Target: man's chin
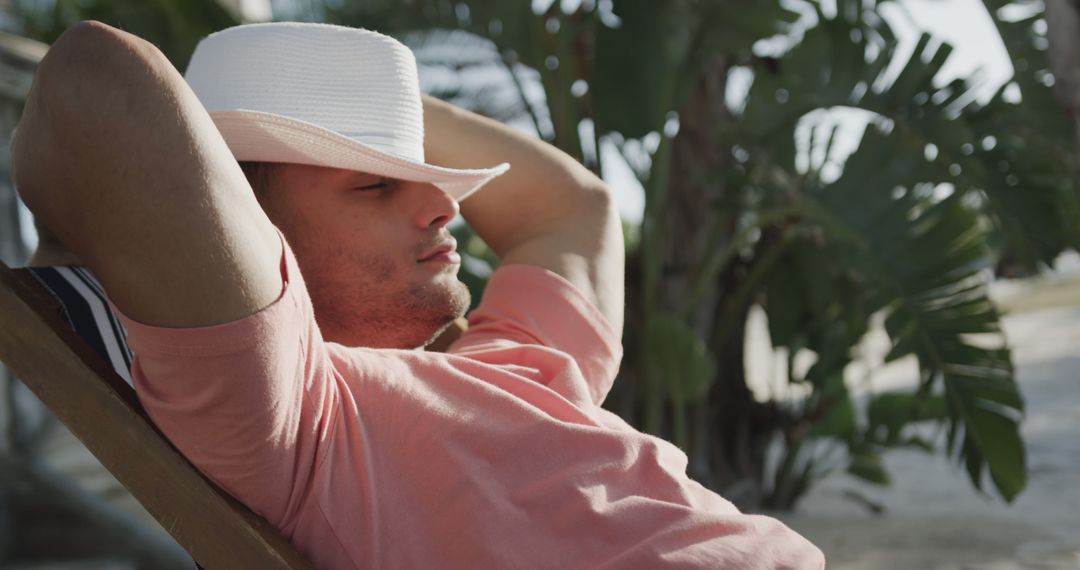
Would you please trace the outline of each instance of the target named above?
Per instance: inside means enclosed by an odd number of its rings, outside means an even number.
[[[424,331],[415,328],[411,331],[404,330],[400,327],[396,327],[391,334],[384,330],[376,331],[367,330],[359,334],[352,330],[345,331],[337,330],[324,330],[329,327],[322,327],[324,340],[348,347],[379,349],[392,349],[411,350],[427,348],[432,351],[432,346],[438,345],[444,334],[451,330],[454,321],[449,321],[443,325],[435,328],[427,327]],[[446,347],[456,339],[456,335],[453,340],[445,343]]]
[[[466,287],[461,283],[461,289],[437,300],[427,296],[424,303],[417,297],[394,304],[394,311],[383,307],[375,310],[359,311],[348,315],[336,314],[336,318],[318,320],[325,340],[346,346],[385,349],[415,349],[427,347],[431,350],[443,350],[459,336],[468,325],[463,317],[469,306],[471,298]]]

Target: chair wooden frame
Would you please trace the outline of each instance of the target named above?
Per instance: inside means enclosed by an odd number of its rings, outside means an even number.
[[[25,270],[11,269],[0,262],[0,358],[130,492],[198,564],[210,570],[239,568],[266,569],[309,569],[310,565],[272,526],[216,486],[180,454],[154,426],[139,403],[132,388],[60,318],[58,302]]]

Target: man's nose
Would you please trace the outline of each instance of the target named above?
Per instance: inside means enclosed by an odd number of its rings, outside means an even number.
[[[415,223],[420,229],[439,228],[448,224],[459,212],[459,203],[448,194],[433,184],[427,183],[415,183],[414,193]]]

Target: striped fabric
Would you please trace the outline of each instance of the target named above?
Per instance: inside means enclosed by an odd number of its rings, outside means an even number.
[[[61,315],[72,327],[98,354],[102,356],[128,384],[132,385],[131,374],[132,353],[126,342],[126,332],[107,302],[103,289],[95,277],[85,267],[66,266],[26,268],[61,303]]]

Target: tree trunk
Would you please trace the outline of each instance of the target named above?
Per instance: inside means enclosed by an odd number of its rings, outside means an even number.
[[[709,243],[710,231],[724,222],[721,210],[716,204],[724,198],[726,186],[723,174],[730,153],[722,138],[723,129],[735,121],[726,107],[724,96],[729,63],[725,57],[714,57],[707,65],[707,69],[679,113],[679,131],[673,140],[672,155],[667,188],[666,229],[664,259],[660,288],[660,308],[679,314],[691,291],[691,284],[709,251],[726,243]],[[709,286],[690,323],[700,338],[708,338],[712,323],[711,317],[718,298],[718,287],[714,284]],[[723,240],[730,237],[729,232],[723,232]]]
[[[718,226],[727,223],[716,203],[722,200],[727,190],[722,170],[730,157],[729,149],[722,139],[722,128],[735,122],[724,102],[729,62],[725,57],[715,57],[707,62],[705,71],[679,112],[679,131],[674,140],[668,181],[664,262],[660,285],[660,307],[678,315],[692,292],[693,282],[709,252],[725,245],[732,232]],[[741,381],[729,374],[731,360],[742,358],[735,354],[716,354],[718,361],[717,374],[710,395],[704,401],[689,404],[688,415],[691,431],[688,453],[690,475],[708,487],[718,489],[729,486],[733,472],[723,452],[727,433],[716,424],[721,415],[716,407],[718,403],[712,396],[717,387]],[[722,292],[718,282],[708,284],[688,322],[699,338],[709,339],[713,329],[717,306]],[[710,237],[720,236],[721,243],[710,243]]]
[[[1047,38],[1049,42],[1048,57],[1051,71],[1055,78],[1055,93],[1059,102],[1064,110],[1071,115],[1078,140],[1077,149],[1080,154],[1080,0],[1045,0],[1045,17],[1047,24]],[[1080,179],[1075,189],[1080,193]],[[1080,165],[1080,155],[1076,158]]]
[[[673,142],[670,172],[668,181],[664,262],[660,286],[660,308],[679,315],[692,292],[694,282],[710,253],[728,245],[735,232],[736,222],[722,204],[731,199],[726,175],[731,159],[730,145],[724,134],[736,122],[726,105],[725,96],[727,76],[731,63],[725,56],[715,56],[707,61],[702,78],[689,95],[679,114],[680,129]],[[732,307],[733,293],[739,286],[745,268],[736,263],[706,286],[688,321],[699,337],[710,343],[717,360],[716,376],[706,398],[689,406],[688,415],[691,432],[689,455],[691,475],[711,488],[730,494],[737,491],[736,485],[747,480],[756,480],[760,471],[753,451],[757,446],[753,418],[757,406],[745,382],[743,326],[748,307]],[[736,323],[735,328],[717,338],[716,330],[722,317],[725,323]]]

